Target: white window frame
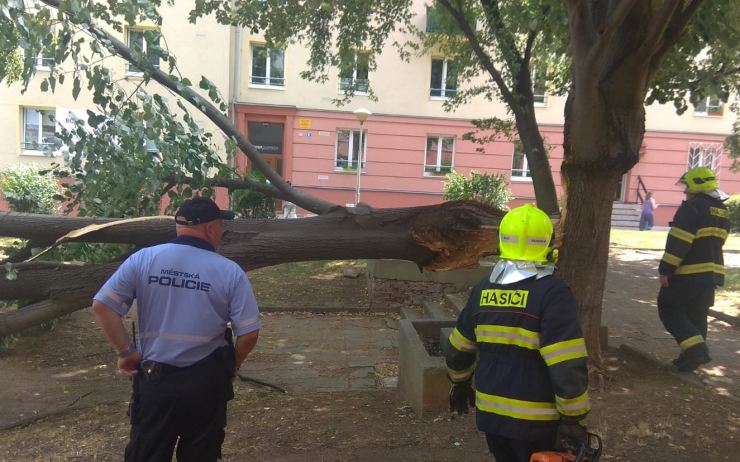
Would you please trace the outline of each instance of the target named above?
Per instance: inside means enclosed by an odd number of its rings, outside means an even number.
[[[708,167],[719,174],[720,161],[723,153],[723,147],[722,143],[690,142],[689,146],[687,164],[687,168],[701,167]]]
[[[513,145],[512,156],[512,160],[511,175],[510,177],[512,182],[532,182],[531,170],[529,167],[526,155],[523,146],[520,141],[516,141]],[[520,148],[522,153],[522,168],[518,169],[514,169],[514,162],[518,148]],[[523,173],[521,175],[515,175],[515,171]]]
[[[449,61],[455,61],[447,58],[436,57],[432,57],[430,69],[430,85],[429,92],[431,100],[446,100],[450,97],[447,96],[447,89],[446,85],[448,65]],[[433,65],[434,61],[443,61],[442,74],[441,84],[442,88],[438,89],[441,90],[442,96],[432,96],[431,93],[433,89],[431,87],[431,74],[433,71]],[[457,92],[457,88],[455,88],[455,95]]]
[[[354,143],[355,133],[360,134],[360,129],[350,129],[338,128],[336,132],[334,166],[335,171],[340,172],[347,171],[356,172],[356,167],[354,167],[355,160],[354,157]],[[348,157],[348,167],[343,167],[338,165],[338,158],[339,136],[339,132],[349,132]],[[367,154],[367,130],[363,128],[361,136],[363,144],[363,148],[361,166],[361,170],[364,174],[366,170]]]
[[[249,87],[256,88],[278,90],[285,90],[285,49],[283,48],[270,49],[263,43],[252,43],[250,46],[250,60]],[[265,79],[266,82],[271,82],[272,78],[270,74],[271,70],[271,51],[280,51],[283,55],[283,70],[282,85],[274,85],[270,83],[265,84],[255,83],[253,82],[254,74],[255,50],[258,48],[263,48],[266,52],[266,63],[265,76],[256,76]]]
[[[531,77],[533,97],[534,98],[533,102],[535,107],[547,107],[548,103],[548,96],[546,87],[541,94],[537,93],[536,90],[535,84],[537,76],[537,70],[534,68],[532,68]],[[537,96],[541,96],[542,101],[537,101]],[[545,82],[546,85],[546,79]]]
[[[370,53],[367,51],[359,50],[354,52],[354,61],[352,77],[348,87],[357,86],[358,58],[359,55],[364,54],[368,56],[368,76],[366,80],[369,89],[370,73]],[[340,93],[343,93],[349,89],[342,88],[346,85],[343,81],[347,78],[339,76],[339,89]],[[354,95],[364,96],[368,95],[368,92],[355,89]]]
[[[725,103],[717,96],[708,96],[703,100],[699,102],[704,104],[706,108],[702,111],[697,109],[698,104],[694,106],[694,115],[704,117],[724,117],[724,107]],[[719,111],[710,113],[709,109],[711,108],[717,108]],[[716,100],[718,104],[711,104],[712,100]]]
[[[24,147],[28,143],[36,143],[40,146],[48,146],[53,147],[53,144],[49,143],[43,143],[43,112],[51,112],[56,118],[56,109],[52,108],[44,108],[28,106],[22,106],[21,123],[21,154],[31,156],[53,156],[54,154],[52,149],[45,150],[33,149]],[[28,142],[26,139],[26,131],[28,111],[29,110],[35,111],[40,114],[37,140]],[[55,121],[55,134],[57,130],[57,124]]]
[[[126,33],[126,45],[131,49],[131,45],[130,34],[133,32],[142,34],[142,53],[149,59],[148,50],[148,44],[146,38],[145,32],[152,31],[152,29],[139,27],[128,27],[125,29]],[[140,77],[144,75],[143,71],[137,71],[131,70],[135,67],[132,63],[128,62],[126,64],[126,76]],[[159,68],[160,64],[158,63],[153,65],[155,68]]]
[[[55,63],[54,58],[44,57],[43,52],[37,55],[34,59],[34,66],[36,70],[43,71],[51,71],[51,70]]]
[[[455,164],[456,150],[456,137],[453,135],[447,135],[429,134],[425,137],[424,156],[424,166],[423,168],[424,176],[436,176],[445,175],[452,172]],[[442,148],[444,139],[452,139],[452,154],[451,163],[448,171],[441,170],[448,167],[442,165]],[[437,156],[435,165],[427,165],[427,151],[430,138],[437,138]],[[435,168],[434,172],[428,172],[426,168]]]

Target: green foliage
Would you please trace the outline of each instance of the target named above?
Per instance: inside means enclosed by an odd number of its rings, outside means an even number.
[[[23,63],[23,56],[19,49],[18,35],[14,28],[6,27],[0,27],[0,42],[8,45],[0,47],[0,81],[5,80],[8,86],[21,78]]]
[[[735,194],[728,199],[725,203],[728,209],[729,213],[730,227],[736,232],[740,232],[740,194]]]
[[[0,195],[6,200],[13,211],[25,213],[53,214],[57,206],[59,187],[53,176],[41,171],[38,167],[30,165],[20,165],[12,167],[0,172]]]
[[[275,218],[275,200],[271,197],[265,195],[259,192],[250,190],[237,190],[232,193],[231,197],[232,209],[240,214],[242,218],[264,219]],[[266,183],[266,179],[261,173],[254,171],[249,176],[253,179],[261,183]]]
[[[105,263],[113,261],[117,261],[132,251],[134,247],[132,245],[120,244],[87,243],[81,242],[71,242],[63,244],[40,257],[41,260],[50,261],[76,261],[90,263]]]
[[[502,210],[508,210],[508,202],[513,198],[508,187],[508,183],[504,175],[496,174],[481,174],[472,170],[469,179],[454,171],[447,175],[444,198],[446,200],[474,200]]]

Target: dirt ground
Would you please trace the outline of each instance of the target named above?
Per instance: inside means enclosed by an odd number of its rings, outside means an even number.
[[[367,391],[279,393],[244,383],[237,383],[235,400],[230,403],[224,459],[230,461],[490,461],[482,435],[475,431],[474,416],[457,417],[446,413],[421,421],[397,396],[396,390],[380,387]],[[0,461],[120,461],[127,439],[128,425],[125,414],[129,390],[127,380],[114,372],[114,358],[95,325],[91,312],[84,310],[60,320],[53,332],[38,331],[26,333],[0,358]],[[592,391],[594,408],[588,424],[604,438],[606,461],[662,462],[734,460],[740,444],[740,404],[691,385],[623,351],[610,350],[607,356],[608,378],[605,391]],[[310,294],[313,306],[333,306],[345,295],[350,306],[360,308],[364,274],[355,279],[341,278],[342,266],[313,278],[292,277],[292,288],[283,295],[295,301],[291,294]],[[257,271],[252,277],[258,298],[268,287],[271,306],[299,307],[281,299],[274,273],[264,282]],[[356,311],[351,316],[380,316]],[[389,323],[398,316],[388,313]]]

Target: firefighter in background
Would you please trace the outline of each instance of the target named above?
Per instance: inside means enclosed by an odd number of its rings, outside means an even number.
[[[724,285],[724,268],[722,248],[729,232],[729,221],[727,207],[722,203],[729,197],[718,189],[716,174],[706,166],[689,169],[676,184],[685,184],[686,199],[675,213],[667,239],[664,254],[659,265],[660,282],[661,286],[657,300],[659,316],[666,329],[677,341],[681,350],[679,357],[672,361],[680,372],[689,372],[710,361],[709,350],[706,344],[708,310],[714,303],[714,287]]]
[[[489,276],[474,287],[451,335],[446,350],[446,362],[452,386],[450,393],[450,410],[464,413],[475,403],[477,428],[485,433],[488,446],[497,462],[529,462],[532,452],[559,449],[563,440],[579,443],[587,440],[583,420],[590,409],[588,393],[587,352],[579,323],[576,302],[568,286],[552,274],[556,266],[547,260],[553,229],[551,221],[544,212],[528,204],[508,212],[501,221],[499,229],[500,259]]]

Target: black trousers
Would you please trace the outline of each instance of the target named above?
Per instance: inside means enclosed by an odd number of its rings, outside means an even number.
[[[517,440],[503,437],[486,432],[486,439],[489,450],[493,455],[496,462],[529,462],[532,454],[541,451],[550,451],[554,450],[556,439],[556,432],[544,438],[534,441],[529,441]]]
[[[125,462],[170,462],[176,445],[177,462],[214,462],[220,458],[222,445],[225,435],[227,401],[233,397],[231,373],[223,360],[216,354],[212,359],[183,368],[164,367],[158,377],[149,380],[142,371],[135,379],[135,396],[131,408],[131,424],[130,439],[125,451]]]
[[[671,279],[669,287],[661,287],[658,296],[658,310],[659,316],[665,328],[676,340],[679,344],[688,338],[700,335],[705,339],[707,335],[707,320],[708,310],[714,303],[715,286],[711,284],[694,284]]]

